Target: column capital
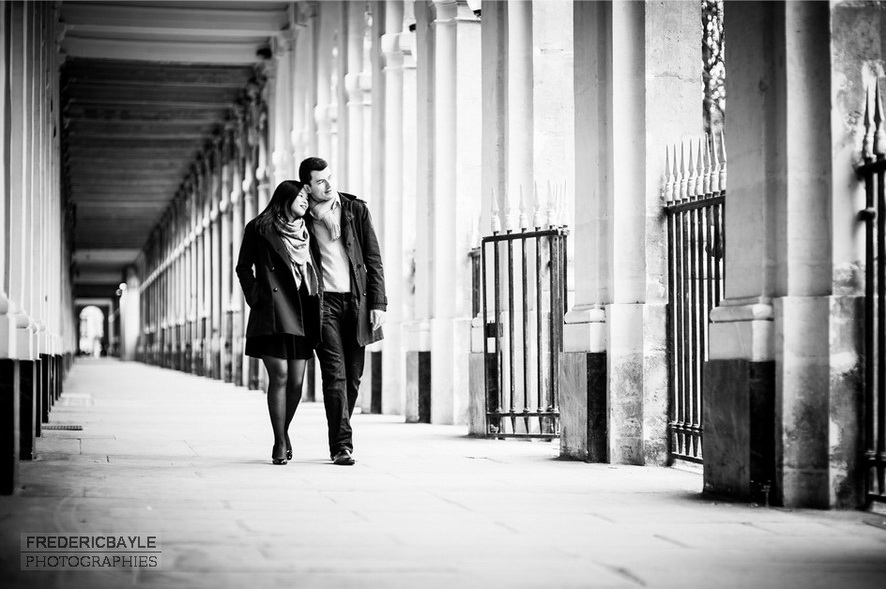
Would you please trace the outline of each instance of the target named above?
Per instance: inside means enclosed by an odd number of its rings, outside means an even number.
[[[431,24],[433,25],[442,24],[452,24],[457,16],[458,10],[458,2],[455,0],[433,0],[433,9],[435,13],[435,17]]]

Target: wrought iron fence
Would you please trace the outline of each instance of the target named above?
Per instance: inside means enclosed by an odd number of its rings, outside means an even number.
[[[489,438],[522,437],[551,439],[559,436],[559,358],[563,348],[563,318],[566,306],[567,230],[554,224],[552,208],[548,207],[547,224],[540,206],[536,205],[534,229],[529,228],[525,209],[521,197],[518,233],[508,227],[503,234],[500,230],[497,202],[493,194],[493,235],[482,238],[479,269],[474,275],[482,284],[479,299],[484,327],[485,386],[486,392],[486,431]],[[558,197],[549,191],[549,204]],[[508,226],[508,208],[506,203],[506,226]]]
[[[864,450],[865,492],[867,501],[886,502],[886,267],[883,262],[886,258],[886,131],[879,87],[878,83],[868,92],[864,117],[865,133],[863,144],[864,163],[857,169],[865,184],[865,206],[859,217],[865,224],[865,300],[864,323]]]
[[[709,325],[710,312],[724,296],[725,252],[724,217],[726,174],[726,158],[722,134],[717,142],[711,136],[682,143],[679,148],[667,149],[666,180],[663,188],[664,208],[667,218],[669,279],[668,333],[669,357],[669,450],[672,457],[694,462],[702,462],[703,421],[702,416],[702,365],[708,357]]]

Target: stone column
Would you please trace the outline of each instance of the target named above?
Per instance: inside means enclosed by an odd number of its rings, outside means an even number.
[[[6,190],[8,175],[7,166],[0,166],[0,279],[0,373],[0,415],[2,419],[0,430],[0,494],[13,494],[18,479],[20,422],[18,361],[15,357],[15,344],[14,307],[8,297],[9,279],[6,261],[11,245],[7,231],[6,212],[12,197]],[[0,43],[0,112],[6,112],[7,75],[11,67],[11,55],[6,52],[7,43]],[[9,152],[7,119],[0,116],[0,160],[5,162]],[[6,31],[7,6],[5,1],[0,1],[0,30]]]
[[[413,258],[414,262],[414,307],[413,320],[407,328],[407,378],[406,421],[431,422],[431,367],[430,322],[433,287],[431,281],[433,220],[431,206],[434,188],[433,175],[433,93],[434,75],[432,15],[426,2],[414,2],[415,32],[411,46],[416,65],[416,112],[415,209],[414,224],[423,229],[416,232]]]
[[[205,362],[208,351],[205,344],[206,338],[205,318],[206,284],[205,278],[206,268],[206,234],[204,222],[205,182],[206,184],[205,163],[198,164],[197,181],[195,196],[195,239],[196,243],[195,254],[196,261],[195,290],[195,348],[194,352],[195,360],[195,373],[201,376],[205,375]]]
[[[272,121],[270,128],[272,132],[271,144],[272,148],[273,187],[285,180],[292,177],[292,166],[291,157],[292,105],[294,101],[294,88],[292,74],[293,48],[294,42],[292,23],[289,28],[274,37],[274,61],[273,65],[275,81],[271,115]]]
[[[382,244],[388,302],[388,307],[382,356],[382,380],[384,384],[381,412],[399,414],[404,412],[406,384],[405,355],[403,344],[403,325],[405,301],[407,287],[404,272],[403,227],[409,224],[403,210],[404,109],[403,55],[399,42],[403,25],[403,0],[388,0],[385,9],[385,33],[381,39],[384,62],[383,76],[384,94],[384,167],[383,187],[384,201],[379,227]]]
[[[342,6],[338,3],[318,3],[319,33],[316,58],[317,66],[317,93],[314,114],[317,130],[317,155],[329,161],[331,166],[339,159],[336,153],[336,141],[334,141],[335,124],[337,116],[337,98],[333,93],[333,77],[341,74],[337,63],[333,63],[333,39],[341,19]],[[336,174],[343,179],[344,170],[336,167]]]
[[[232,264],[236,266],[242,241],[242,236],[245,223],[243,210],[244,206],[244,171],[241,164],[244,140],[242,122],[242,118],[238,118],[238,124],[235,130],[233,150],[234,154],[232,166],[232,191],[230,196],[231,222]],[[243,386],[244,358],[245,303],[237,275],[233,274],[229,294],[232,316],[231,328],[232,332],[232,382],[238,386]]]
[[[607,123],[611,110],[609,94],[612,4],[599,2],[574,2],[574,33],[575,159],[586,163],[575,168],[576,194],[570,240],[573,250],[596,253],[584,258],[574,274],[574,304],[565,316],[564,335],[564,353],[561,359],[561,455],[597,462],[608,461],[606,356],[607,340],[604,305],[608,300],[609,245],[610,241],[608,201],[606,195],[611,193],[611,126]]]
[[[186,221],[187,239],[187,280],[186,285],[187,293],[186,318],[187,324],[186,357],[188,364],[186,370],[191,373],[196,373],[197,367],[196,355],[197,351],[196,321],[197,313],[197,279],[198,261],[196,236],[197,238],[196,193],[195,181],[193,176],[188,180],[186,197],[187,209]]]
[[[400,347],[404,356],[404,368],[406,375],[401,411],[408,422],[420,421],[419,398],[430,399],[429,352],[420,352],[415,336],[416,316],[416,277],[413,269],[416,263],[418,192],[418,111],[419,113],[416,50],[416,34],[409,26],[415,23],[414,2],[404,2],[403,27],[398,36],[398,43],[403,53],[403,74],[402,120],[403,152],[401,175],[402,181],[402,218],[406,221],[401,224],[403,239],[402,245],[404,286],[403,299],[402,343]],[[421,359],[422,353],[427,357],[427,362]],[[420,371],[425,368],[427,375]]]
[[[295,174],[299,164],[305,157],[317,153],[317,131],[314,110],[317,103],[317,55],[315,51],[318,31],[317,2],[307,2],[296,5],[301,11],[297,24],[298,30],[295,45],[295,57],[293,61],[295,96],[293,103],[293,123],[292,160]]]
[[[466,4],[443,0],[435,2],[434,35],[434,82],[432,99],[434,104],[433,149],[434,200],[431,205],[433,222],[432,245],[433,266],[431,280],[433,286],[431,332],[431,347],[433,358],[431,369],[431,421],[437,423],[466,423],[468,414],[468,370],[470,347],[471,300],[470,295],[471,268],[469,255],[474,220],[479,215],[481,197],[477,180],[481,174],[481,121],[474,97],[480,94],[480,62],[474,58],[480,53],[480,24]]]
[[[246,140],[245,147],[246,153],[243,186],[244,211],[243,218],[245,224],[257,216],[257,196],[255,155],[257,150],[258,136],[257,123],[251,113],[246,122]],[[248,357],[244,357],[243,374],[243,385],[251,389],[258,389],[258,364],[256,360]],[[248,310],[244,304],[242,319],[245,331]]]
[[[831,99],[832,143],[831,249],[833,283],[831,299],[831,326],[829,411],[832,425],[829,431],[830,459],[830,505],[839,508],[858,507],[864,503],[863,465],[858,447],[864,445],[863,430],[857,425],[863,422],[864,408],[860,402],[858,374],[864,370],[863,348],[864,313],[863,306],[864,294],[859,277],[865,252],[858,238],[861,231],[859,212],[865,207],[865,191],[854,172],[859,160],[859,146],[864,147],[863,126],[846,124],[854,120],[866,98],[866,90],[872,90],[880,75],[879,62],[872,61],[868,43],[858,43],[859,38],[876,40],[882,48],[886,43],[882,30],[883,15],[879,5],[857,5],[842,3],[831,8]]]
[[[222,379],[223,355],[222,329],[223,319],[222,304],[223,300],[222,289],[222,254],[221,215],[220,205],[222,197],[224,168],[220,141],[217,137],[213,151],[214,167],[212,173],[212,185],[210,213],[211,235],[211,285],[210,289],[211,305],[211,337],[212,346],[211,377],[217,379]]]
[[[345,43],[342,48],[345,54],[346,69],[343,78],[344,89],[346,100],[346,131],[340,134],[340,138],[345,156],[339,165],[339,174],[342,179],[341,189],[362,197],[365,191],[364,180],[364,120],[363,91],[361,87],[361,78],[363,70],[363,44],[365,25],[365,2],[349,2],[344,4],[346,27]]]
[[[234,165],[232,156],[231,135],[231,128],[226,128],[224,132],[222,150],[221,192],[219,205],[220,227],[220,261],[219,268],[220,279],[219,290],[221,327],[220,328],[220,360],[221,368],[219,377],[225,382],[232,382],[233,323],[232,318],[232,272],[235,262],[232,258],[232,252],[236,246],[232,244],[231,219],[232,176]]]
[[[121,330],[123,341],[121,359],[128,361],[136,360],[135,354],[139,332],[139,327],[141,320],[138,302],[140,298],[140,281],[134,266],[126,269],[126,278],[125,282],[126,288],[121,297],[121,316],[122,326]]]
[[[726,299],[712,315],[711,360],[705,367],[705,409],[718,418],[711,429],[705,424],[706,487],[742,497],[769,487],[771,501],[793,507],[826,507],[837,501],[857,502],[858,492],[851,483],[831,479],[831,445],[840,448],[842,441],[830,435],[855,428],[852,415],[857,415],[844,374],[860,366],[855,342],[859,314],[850,297],[834,298],[834,235],[844,238],[842,248],[855,242],[844,229],[833,231],[833,148],[845,141],[831,136],[845,126],[821,124],[831,117],[831,45],[820,42],[831,34],[830,6],[811,3],[784,4],[752,3],[726,7],[726,35],[732,32],[727,80],[728,112],[725,131],[730,153],[728,201],[726,216]],[[831,415],[831,387],[845,398],[846,410]],[[707,455],[718,457],[709,463]]]

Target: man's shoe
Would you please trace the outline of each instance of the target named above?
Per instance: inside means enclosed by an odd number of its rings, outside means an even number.
[[[333,458],[334,464],[339,465],[354,465],[355,461],[351,454],[350,450],[346,449],[341,449]]]

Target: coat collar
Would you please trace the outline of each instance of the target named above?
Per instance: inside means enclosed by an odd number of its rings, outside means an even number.
[[[288,255],[284,244],[277,231],[273,229],[273,226],[270,226],[264,230],[259,230],[259,233],[284,260],[288,260]]]

